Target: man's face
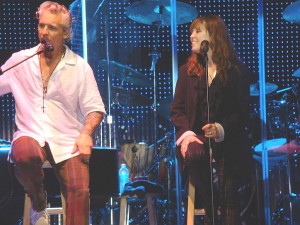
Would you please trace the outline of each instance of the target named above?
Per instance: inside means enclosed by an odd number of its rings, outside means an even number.
[[[59,49],[62,45],[63,44],[65,39],[68,38],[66,33],[63,28],[62,21],[62,16],[58,14],[51,14],[50,12],[46,11],[41,14],[39,18],[38,31],[39,40],[40,40],[44,39],[48,45],[48,43],[49,43],[53,45],[54,49]]]

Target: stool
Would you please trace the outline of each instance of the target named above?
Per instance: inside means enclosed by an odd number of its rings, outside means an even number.
[[[188,189],[188,197],[187,202],[188,200],[187,209],[187,225],[194,225],[194,216],[196,215],[198,216],[203,215],[201,216],[205,215],[205,213],[204,209],[195,209],[195,187],[189,180]]]
[[[149,225],[157,225],[157,219],[155,211],[156,211],[155,205],[153,203],[153,199],[158,196],[163,192],[163,188],[161,185],[145,180],[137,180],[139,181],[135,181],[127,183],[124,188],[123,194],[121,195],[120,204],[120,218],[119,225],[127,225],[129,222],[129,215],[128,198],[130,197],[134,198],[136,197],[141,198],[145,197],[146,198],[147,206],[149,221]]]
[[[189,180],[188,188],[187,211],[187,225],[194,225],[194,216],[205,216],[205,210],[203,209],[195,209],[195,187]],[[220,210],[217,210],[217,216],[220,216],[221,214]]]
[[[63,224],[65,224],[66,216],[66,211],[65,213],[66,205],[65,200],[61,192],[61,197],[62,207],[54,207],[56,208],[47,207],[46,209],[49,215],[49,216],[54,215],[59,215],[59,214],[63,215]],[[30,213],[31,203],[29,195],[26,192],[25,194],[24,206],[23,221],[23,225],[31,225],[30,218]],[[43,168],[49,169],[47,168],[52,168],[51,163],[50,165],[49,161],[45,161],[43,165]],[[59,223],[58,225],[60,225]]]

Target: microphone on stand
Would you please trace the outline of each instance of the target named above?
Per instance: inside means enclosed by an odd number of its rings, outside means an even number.
[[[207,122],[210,123],[210,102],[209,91],[208,72],[208,60],[207,53],[209,49],[209,43],[207,40],[203,40],[201,43],[200,48],[200,54],[204,56],[205,60],[205,68],[206,86],[206,91],[207,109],[207,113],[208,119],[207,117]],[[210,185],[211,191],[212,217],[212,224],[215,225],[215,216],[214,190],[213,186],[214,184],[214,178],[213,173],[214,175],[213,160],[213,154],[211,144],[211,138],[209,138],[208,141],[209,148],[210,162]]]
[[[48,43],[48,45],[45,39],[41,39],[41,44],[42,44],[44,48],[43,47],[43,52],[49,52],[54,50],[54,49],[53,45]]]
[[[200,48],[200,53],[204,55],[206,58],[207,54],[207,53],[209,49],[209,42],[207,40],[203,40],[201,43]]]
[[[1,67],[0,70],[0,75],[4,74],[7,71],[11,69],[20,64],[36,55],[38,55],[44,52],[49,52],[54,50],[54,49],[53,45],[48,43],[49,44],[47,44],[45,39],[41,39],[41,43],[43,46],[44,47],[40,50],[39,50],[32,55],[18,62],[10,67],[9,67],[5,69],[3,71]]]

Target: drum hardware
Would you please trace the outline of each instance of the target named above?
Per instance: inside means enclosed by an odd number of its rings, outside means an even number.
[[[171,8],[169,0],[143,0],[130,4],[125,10],[125,14],[132,20],[143,24],[152,25],[159,20],[162,26],[167,26],[171,25]],[[180,1],[176,1],[176,10],[177,12],[176,17],[177,21],[176,22],[178,25],[190,22],[197,17],[198,13],[196,8],[188,4],[184,3]]]
[[[293,87],[289,87],[277,91],[268,95],[268,96],[273,98],[267,100],[266,110],[267,116],[267,120],[265,125],[267,130],[267,140],[279,138],[286,137],[290,140],[294,139],[297,131],[296,131],[298,123],[299,106],[298,101],[295,100],[294,90],[292,94]],[[250,115],[250,122],[249,126],[250,132],[250,136],[254,145],[261,141],[260,128],[259,108],[253,108],[253,111]],[[279,98],[275,98],[278,100],[274,100],[273,96],[274,97],[280,94]]]
[[[288,91],[293,90],[293,87],[289,87],[285,88],[275,91],[272,93],[268,95],[268,97],[272,97],[276,95],[284,93]]]
[[[110,66],[109,70],[111,74],[114,78],[117,78],[124,82],[124,81],[130,83],[140,86],[147,87],[151,86],[151,81],[145,76],[141,73],[127,66],[114,61],[110,61]],[[102,59],[100,62],[100,66],[106,70],[107,70],[107,61],[106,59]]]
[[[287,217],[286,214],[287,213],[286,208],[287,208],[286,203],[291,204],[289,203],[295,204],[300,199],[300,195],[292,193],[292,194],[281,196],[277,204],[274,212],[272,215],[272,225],[280,225],[284,224],[295,225],[299,224],[300,218],[299,220],[299,216],[294,214],[293,217]]]
[[[149,99],[139,93],[138,93],[134,91],[128,90],[122,87],[118,86],[112,86],[111,89],[111,104],[112,106],[115,105],[122,107],[123,106],[144,106],[151,105],[151,103]],[[100,86],[99,90],[103,90],[103,95],[101,91],[102,98],[105,100],[103,101],[107,100],[107,96],[106,93],[107,87],[105,86]]]
[[[168,224],[172,224],[170,223],[171,221],[171,183],[172,171],[173,161],[171,157],[165,157],[164,160],[165,165],[167,172],[167,202],[166,200],[167,206],[167,220]]]

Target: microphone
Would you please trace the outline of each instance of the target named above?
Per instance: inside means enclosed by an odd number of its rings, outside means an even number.
[[[54,48],[51,44],[47,44],[45,39],[41,39],[41,43],[43,46],[44,47],[33,54],[22,60],[5,69],[6,70],[2,70],[0,67],[0,75],[1,75],[7,71],[15,67],[29,59],[36,55],[38,55],[44,52],[49,52],[54,50]]]
[[[208,52],[209,48],[209,42],[207,40],[203,40],[201,43],[200,50],[204,53],[206,54]]]
[[[41,39],[41,43],[44,47],[44,52],[49,52],[54,50],[54,49],[53,45],[49,44],[47,44],[45,39]]]

